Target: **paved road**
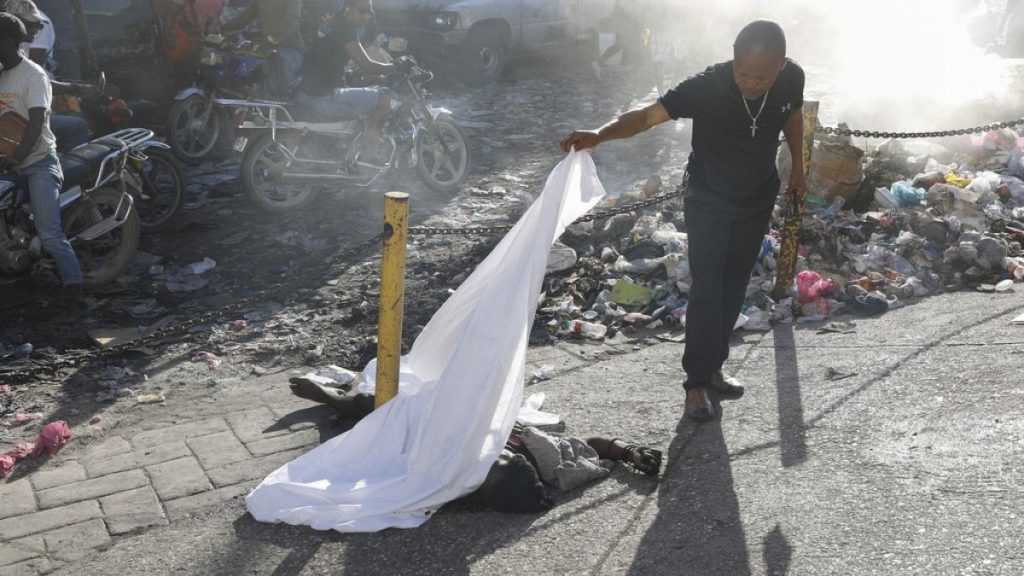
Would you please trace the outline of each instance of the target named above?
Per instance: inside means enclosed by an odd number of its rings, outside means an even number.
[[[239,497],[266,472],[320,438],[337,432],[327,414],[288,396],[283,375],[247,380],[215,393],[205,411],[170,415],[174,408],[145,407],[154,416],[61,453],[62,461],[5,487],[0,574],[26,574],[58,568],[57,574],[514,574],[821,574],[825,573],[1018,574],[1024,571],[1024,552],[1018,544],[1024,523],[1019,504],[1024,486],[1020,372],[1024,328],[1009,321],[1024,311],[1024,294],[964,293],[940,295],[874,319],[857,319],[854,334],[818,334],[814,326],[781,326],[769,333],[738,333],[729,367],[749,384],[745,398],[721,404],[723,419],[703,426],[681,421],[679,344],[624,338],[610,344],[568,343],[530,350],[529,365],[554,364],[558,375],[531,388],[548,393],[547,408],[564,416],[569,434],[608,433],[666,449],[668,465],[657,481],[618,468],[608,480],[560,498],[556,508],[544,515],[505,515],[462,504],[450,505],[420,529],[354,536],[317,532],[306,528],[254,523]],[[829,381],[828,370],[853,376]],[[30,556],[11,565],[15,552]]]

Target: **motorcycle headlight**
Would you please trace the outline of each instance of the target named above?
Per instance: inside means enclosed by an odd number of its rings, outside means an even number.
[[[438,12],[433,15],[430,22],[432,26],[444,30],[454,30],[459,24],[459,16],[457,12]]]

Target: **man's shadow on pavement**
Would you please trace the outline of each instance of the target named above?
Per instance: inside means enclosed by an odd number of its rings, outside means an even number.
[[[749,563],[746,538],[741,520],[738,500],[734,490],[729,452],[724,440],[720,418],[705,424],[695,424],[683,418],[678,425],[675,436],[668,452],[668,464],[660,483],[657,502],[658,510],[657,516],[647,529],[637,548],[633,562],[628,571],[629,575],[646,576],[665,574],[727,574],[736,576],[752,574]],[[716,413],[722,414],[722,404],[715,400]]]

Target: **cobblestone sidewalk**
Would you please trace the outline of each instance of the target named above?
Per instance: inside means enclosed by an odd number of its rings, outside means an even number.
[[[312,421],[281,428],[280,419],[297,408],[310,405],[291,403],[281,406],[261,405],[216,417],[105,438],[101,443],[79,448],[73,442],[62,453],[60,466],[44,466],[22,478],[0,484],[0,576],[46,573],[110,544],[113,537],[168,524],[215,503],[242,496],[267,474],[320,441],[320,434]]]

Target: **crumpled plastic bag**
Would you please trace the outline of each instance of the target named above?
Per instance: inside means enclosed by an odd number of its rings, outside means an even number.
[[[816,272],[810,271],[803,271],[798,273],[796,281],[798,290],[798,296],[797,300],[798,304],[806,304],[835,293],[836,289],[835,283],[830,279],[824,278]]]
[[[891,194],[896,200],[900,207],[904,207],[922,204],[926,196],[926,190],[922,188],[915,188],[909,182],[894,182],[889,189]]]
[[[519,410],[516,420],[525,426],[542,426],[558,424],[561,420],[558,414],[541,411],[541,408],[546,398],[546,394],[542,392],[538,392],[532,394],[524,400],[522,405]]]
[[[65,421],[60,420],[47,424],[43,428],[35,443],[35,448],[32,456],[51,455],[57,452],[73,437],[73,433]]]

